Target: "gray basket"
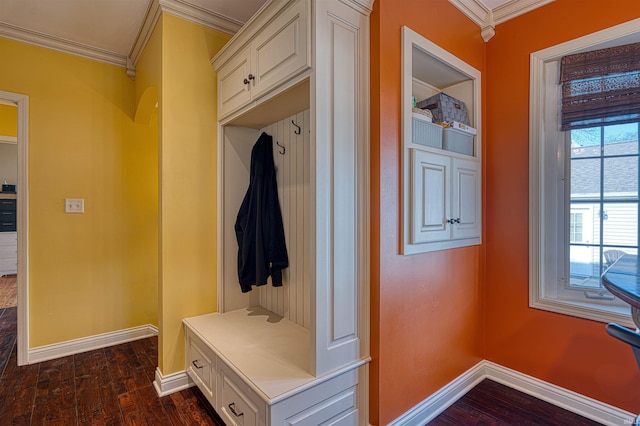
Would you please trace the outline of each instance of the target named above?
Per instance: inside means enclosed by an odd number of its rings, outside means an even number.
[[[474,154],[474,136],[467,132],[453,128],[445,128],[443,132],[443,142],[442,146],[444,150],[446,150],[463,154],[473,156]]]
[[[429,122],[427,118],[419,114],[413,114],[412,121],[412,142],[416,144],[442,149],[442,132],[443,128],[439,125]]]
[[[438,122],[445,122],[456,121],[468,125],[470,125],[468,114],[465,103],[442,92],[437,94],[417,103],[418,108],[431,110],[433,117],[433,121]]]

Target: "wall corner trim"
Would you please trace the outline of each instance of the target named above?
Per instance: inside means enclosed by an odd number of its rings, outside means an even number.
[[[38,347],[29,349],[27,364],[31,364],[97,349],[141,339],[158,335],[158,328],[150,324],[101,334]]]
[[[490,379],[567,410],[606,425],[635,424],[636,415],[626,411],[522,373],[486,360],[483,360],[392,422],[388,426],[418,426],[426,424],[432,420],[481,381],[485,379]]]
[[[153,383],[156,392],[159,397],[163,397],[186,389],[195,385],[185,370],[163,376],[159,368],[156,368],[155,375],[155,379]]]

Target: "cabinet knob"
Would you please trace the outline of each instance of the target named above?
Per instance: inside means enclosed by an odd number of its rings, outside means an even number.
[[[243,412],[239,411],[236,411],[236,408],[235,403],[231,402],[233,403],[228,404],[228,406],[232,413],[237,417],[243,416]]]
[[[199,365],[198,366],[198,361],[200,360],[193,360],[192,363],[193,364],[195,368],[200,369],[201,369],[205,366]]]
[[[461,219],[460,218],[456,218],[458,219],[455,219],[455,223],[460,224],[461,223]]]
[[[248,80],[246,77],[243,82],[244,82],[245,85],[250,83],[250,81],[255,79],[255,76],[251,74],[248,75]]]

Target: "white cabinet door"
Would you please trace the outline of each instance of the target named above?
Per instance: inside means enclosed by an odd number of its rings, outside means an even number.
[[[250,88],[254,77],[251,73],[250,48],[246,47],[235,56],[218,71],[218,112],[219,116],[225,116],[249,102],[251,98],[251,93]]]
[[[450,204],[449,200],[450,186],[450,175],[451,159],[447,156],[434,154],[412,148],[412,188],[411,213],[412,237],[411,244],[450,240],[450,232],[447,221],[450,217]]]
[[[293,0],[285,3],[284,8],[276,13],[271,21],[254,35],[246,45],[220,66],[216,67],[218,74],[218,117],[222,118],[248,105],[276,89],[311,67],[310,32],[309,22],[310,18],[309,1]]]
[[[287,9],[257,35],[252,44],[252,56],[253,66],[252,71],[255,78],[251,84],[252,98],[256,98],[309,67],[308,48],[307,2],[299,1]]]
[[[455,222],[452,228],[452,239],[464,239],[480,237],[481,233],[481,181],[480,166],[478,161],[472,161],[455,158],[453,160],[453,174],[452,217]]]

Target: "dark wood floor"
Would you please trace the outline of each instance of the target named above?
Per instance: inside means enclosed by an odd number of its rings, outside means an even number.
[[[57,425],[64,426],[85,424],[102,425],[224,425],[198,390],[192,388],[159,399],[152,385],[157,364],[157,338],[149,338],[18,368],[16,356],[17,308],[0,309],[0,425]]]
[[[0,425],[59,425],[63,426],[87,424],[96,425],[224,425],[196,387],[159,398],[152,385],[157,364],[157,338],[149,338],[18,368],[16,358],[17,309],[12,307],[0,310]],[[471,425],[518,425],[589,426],[599,424],[489,380],[485,380],[433,420],[430,426]]]
[[[430,422],[429,426],[491,425],[500,426],[525,425],[548,426],[593,426],[601,424],[568,411],[493,381],[486,379],[481,382],[459,400]]]

